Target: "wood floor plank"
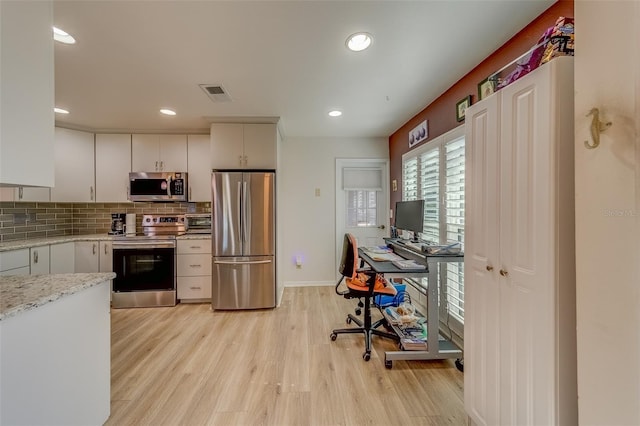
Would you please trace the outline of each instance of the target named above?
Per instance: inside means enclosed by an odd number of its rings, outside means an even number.
[[[395,425],[467,425],[463,404],[463,376],[450,361],[395,361],[392,369],[384,368],[384,351],[397,350],[397,343],[374,336],[370,362],[363,361],[364,339],[362,334],[340,335],[334,343],[329,338],[332,329],[345,327],[346,313],[353,313],[356,301],[336,296],[333,287],[285,288],[281,307],[271,310],[243,311],[211,311],[209,304],[180,304],[172,308],[112,309],[112,394],[111,415],[106,425]]]

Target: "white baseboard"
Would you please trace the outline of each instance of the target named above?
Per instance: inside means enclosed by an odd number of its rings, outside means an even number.
[[[287,282],[284,282],[284,287],[304,287],[325,286],[335,286],[336,283],[331,281],[291,281]]]

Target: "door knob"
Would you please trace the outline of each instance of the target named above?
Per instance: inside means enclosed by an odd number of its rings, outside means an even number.
[[[500,275],[504,277],[507,277],[508,276],[508,272],[505,270],[501,269],[500,271]]]

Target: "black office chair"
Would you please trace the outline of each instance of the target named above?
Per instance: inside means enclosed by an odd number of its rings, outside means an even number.
[[[333,342],[337,339],[338,334],[344,334],[363,333],[365,337],[365,351],[362,356],[365,361],[369,361],[371,356],[371,336],[375,335],[399,341],[398,335],[377,329],[381,326],[388,326],[384,317],[372,324],[371,311],[371,302],[374,297],[380,295],[396,295],[396,289],[382,277],[371,271],[360,269],[357,245],[355,237],[351,234],[345,234],[343,248],[342,257],[339,268],[341,276],[335,287],[336,293],[348,299],[357,298],[364,300],[364,309],[362,321],[349,313],[346,320],[347,324],[356,323],[358,327],[333,330],[330,337]],[[346,283],[346,289],[340,290],[343,279]]]

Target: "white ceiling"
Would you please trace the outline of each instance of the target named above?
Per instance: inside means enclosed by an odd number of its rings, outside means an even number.
[[[280,117],[279,126],[285,137],[387,137],[446,90],[532,20],[552,4],[555,0],[449,1],[186,1],[54,1],[54,23],[77,38],[77,45],[55,45],[55,105],[71,110],[67,117],[56,113],[57,124],[94,131],[144,131],[183,132],[208,129],[210,122],[251,117]],[[346,36],[359,31],[370,32],[374,38],[372,47],[360,53],[349,52],[345,46]],[[232,98],[231,102],[213,103],[198,84],[222,84]],[[342,108],[344,115],[334,120],[326,115],[331,108]],[[163,106],[175,109],[178,116],[166,117],[158,113]]]

